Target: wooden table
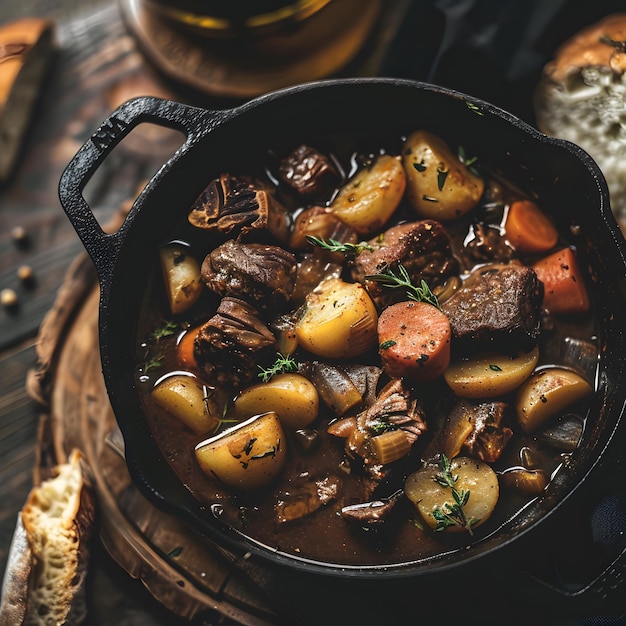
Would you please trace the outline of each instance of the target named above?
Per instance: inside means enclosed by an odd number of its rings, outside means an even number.
[[[26,391],[25,383],[29,372],[37,363],[35,342],[42,319],[51,307],[72,261],[82,253],[82,246],[59,204],[57,188],[62,171],[70,158],[110,111],[129,96],[141,94],[170,95],[169,90],[158,88],[158,81],[135,82],[139,73],[143,71],[143,61],[120,18],[116,4],[105,0],[71,3],[36,2],[4,3],[0,11],[2,21],[26,15],[50,15],[56,21],[58,46],[51,73],[46,83],[15,174],[0,191],[0,286],[14,288],[20,299],[15,312],[0,310],[0,525],[0,570],[4,571],[8,549],[19,511],[33,483],[33,472],[37,466],[39,418],[42,408]],[[90,624],[113,624],[125,618],[146,626],[178,623],[172,615],[165,613],[140,582],[126,575],[95,541],[90,572]],[[101,181],[92,196],[99,218],[106,222],[118,209],[123,200],[133,194],[137,183],[156,167],[161,156],[155,156],[153,161],[139,159],[125,164],[125,168],[115,180]],[[27,289],[17,278],[16,269],[26,264],[34,270],[35,284]],[[28,240],[19,246],[12,236],[12,228],[20,226],[27,232]]]
[[[74,153],[116,106],[134,95],[156,95],[205,104],[207,98],[179,89],[156,72],[141,54],[123,22],[117,6],[107,0],[97,0],[69,3],[36,0],[2,4],[0,21],[27,14],[51,15],[57,22],[58,49],[51,73],[46,83],[15,174],[0,190],[0,288],[13,287],[19,295],[19,307],[12,312],[0,308],[0,503],[0,568],[3,572],[17,514],[33,483],[33,472],[38,465],[38,432],[42,407],[26,390],[26,380],[38,361],[36,342],[41,323],[53,305],[71,264],[84,250],[58,202],[57,187],[62,171]],[[164,610],[140,581],[124,573],[99,542],[94,542],[89,581],[90,623],[95,626],[126,622],[141,626],[185,624],[189,622]],[[169,154],[138,150],[131,145],[117,154],[110,168],[101,168],[104,174],[89,184],[86,194],[102,225],[115,218],[121,206],[136,194],[137,185],[150,176]],[[429,78],[428,68],[435,54],[427,49],[408,66],[401,47],[391,51],[402,60],[397,73],[415,78]],[[483,95],[523,116],[529,114],[529,98],[514,100],[518,93],[485,87]],[[34,270],[35,284],[28,289],[17,278],[17,268],[27,264]],[[15,226],[24,227],[29,238],[19,246],[10,233]],[[436,40],[439,33],[435,30],[419,34],[425,42]],[[466,90],[466,73],[450,86]],[[605,8],[607,13],[615,6],[608,1]]]

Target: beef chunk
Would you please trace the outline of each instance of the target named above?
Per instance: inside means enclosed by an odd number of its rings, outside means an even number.
[[[280,179],[301,195],[305,197],[324,194],[339,183],[340,177],[338,170],[329,158],[311,146],[302,144],[281,161],[279,168]]]
[[[260,319],[258,311],[250,304],[237,298],[225,297],[221,302],[214,316],[199,329],[194,341],[194,356],[207,381],[219,386],[237,387],[250,381],[258,371],[257,364],[270,362],[276,355],[276,341],[274,336]]]
[[[453,350],[462,352],[495,349],[509,351],[529,348],[539,336],[543,287],[532,268],[516,264],[506,265],[499,264],[481,267],[471,274],[456,293],[441,306],[450,321],[452,332]]]
[[[415,222],[401,224],[390,228],[381,236],[375,238],[368,242],[374,249],[373,251],[362,251],[354,260],[352,271],[353,279],[363,284],[379,309],[406,298],[406,293],[401,289],[390,289],[377,282],[365,279],[367,275],[385,274],[389,269],[397,275],[400,264],[405,268],[414,285],[420,285],[423,279],[432,290],[443,284],[445,280],[458,272],[458,263],[452,254],[448,235],[442,224],[434,220],[424,220]]]
[[[514,252],[513,248],[509,245],[506,239],[501,233],[499,229],[480,223],[475,223],[472,227],[474,237],[465,245],[465,253],[470,259],[470,267],[480,263],[507,263],[512,259]]]
[[[460,399],[450,410],[436,435],[423,452],[423,460],[431,460],[443,453],[450,459],[463,453],[489,463],[495,462],[500,456],[514,432],[510,427],[512,420],[512,409],[509,405],[501,401],[474,401],[467,399]]]
[[[247,300],[261,311],[276,311],[283,310],[292,297],[297,269],[295,256],[281,247],[254,243],[241,243],[234,240],[228,240],[208,254],[202,263],[201,272],[202,280],[210,290],[223,297],[228,295]]]
[[[380,481],[384,476],[383,468],[371,446],[371,439],[388,430],[400,430],[406,438],[407,453],[423,432],[427,430],[424,411],[416,399],[412,398],[410,391],[404,388],[401,379],[393,379],[378,394],[373,404],[354,417],[345,418],[330,425],[329,432],[345,438],[345,453],[348,458],[361,461],[364,470],[375,481]]]
[[[287,242],[289,229],[287,211],[277,200],[264,184],[246,177],[236,177],[229,174],[222,174],[219,178],[212,180],[195,201],[188,216],[188,221],[197,228],[215,231],[224,235],[250,240],[265,241],[269,239],[283,242]]]
[[[464,403],[467,418],[471,419],[473,426],[472,431],[463,444],[463,451],[473,457],[489,463],[497,462],[513,433],[507,424],[510,418],[510,406],[503,402],[496,401],[494,402],[485,402],[475,405]]]
[[[296,481],[291,491],[281,493],[275,506],[277,522],[283,523],[300,519],[312,513],[336,499],[341,487],[341,482],[336,476],[328,476],[312,480],[309,476],[302,476],[300,481]]]

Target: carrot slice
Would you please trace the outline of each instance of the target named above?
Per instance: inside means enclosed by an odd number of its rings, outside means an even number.
[[[513,247],[521,253],[534,254],[544,253],[554,248],[558,241],[558,231],[547,215],[533,202],[529,200],[520,200],[512,203],[508,211],[504,227],[507,239]]]
[[[177,359],[181,367],[195,373],[199,369],[194,354],[194,341],[200,326],[188,329],[179,339],[176,348]]]
[[[392,377],[405,377],[418,382],[432,381],[444,373],[450,362],[451,327],[448,318],[440,309],[426,302],[407,301],[394,304],[384,309],[379,317],[378,324],[379,351],[384,369]]]
[[[544,285],[544,294],[543,305],[549,312],[556,314],[574,314],[587,312],[591,306],[583,275],[574,252],[571,248],[565,248],[541,259],[532,266],[540,280]]]

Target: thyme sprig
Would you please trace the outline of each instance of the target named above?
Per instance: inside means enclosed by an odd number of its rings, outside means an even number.
[[[470,172],[477,177],[481,177],[480,173],[476,166],[477,165],[478,157],[475,156],[471,157],[467,156],[465,149],[462,145],[458,147],[457,155],[459,159]]]
[[[443,531],[452,526],[459,526],[467,530],[472,536],[472,527],[481,520],[474,518],[468,518],[463,507],[467,504],[470,496],[470,491],[464,489],[458,490],[455,485],[458,479],[458,475],[453,475],[450,460],[443,453],[440,462],[440,471],[435,475],[434,480],[443,487],[451,489],[454,504],[445,503],[443,507],[434,509],[433,515],[437,521],[434,531],[439,532]]]
[[[280,353],[277,353],[277,357],[274,363],[268,368],[264,368],[259,365],[260,372],[258,375],[262,380],[264,382],[268,382],[274,376],[282,373],[295,372],[298,370],[298,362],[290,356],[285,356]]]
[[[371,245],[365,242],[361,242],[356,244],[350,243],[343,243],[337,240],[330,238],[325,240],[321,238],[310,235],[306,235],[306,240],[311,244],[322,248],[331,252],[338,252],[350,256],[358,256],[363,250],[372,251],[375,250]]]
[[[163,322],[161,326],[157,328],[151,333],[150,338],[155,341],[172,335],[176,332],[180,325],[172,321],[168,320]]]
[[[146,360],[140,365],[140,368],[145,374],[151,370],[161,367],[164,357],[163,353],[157,348],[161,339],[174,335],[179,328],[178,324],[172,321],[163,321],[162,325],[154,330],[150,334],[145,346],[146,355],[145,356]]]
[[[436,307],[441,310],[437,297],[431,290],[426,282],[422,278],[420,286],[414,285],[405,267],[401,264],[398,264],[398,274],[396,274],[388,267],[385,273],[370,275],[366,275],[365,279],[377,282],[386,287],[394,289],[399,288],[405,289],[409,299],[421,302],[426,302]]]

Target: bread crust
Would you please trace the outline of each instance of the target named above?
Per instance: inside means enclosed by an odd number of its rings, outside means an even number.
[[[621,226],[626,227],[626,160],[622,159],[626,148],[626,120],[623,113],[626,108],[626,13],[617,13],[608,16],[577,33],[558,48],[552,60],[545,65],[540,79],[533,95],[533,104],[537,128],[548,135],[567,140],[578,145],[596,161],[604,176],[609,190],[611,207]]]
[[[599,66],[607,67],[620,74],[626,72],[626,54],[623,46],[617,44],[626,42],[626,13],[619,13],[610,15],[576,34],[557,49],[553,59],[545,66],[544,73],[547,78],[557,83],[563,83],[573,74],[579,73],[581,68]]]
[[[19,515],[4,576],[0,606],[0,626],[42,626],[53,623],[58,626],[80,624],[86,619],[85,582],[89,557],[89,541],[95,516],[95,496],[82,455],[78,450],[73,450],[67,462],[56,467],[55,475],[32,489]]]

